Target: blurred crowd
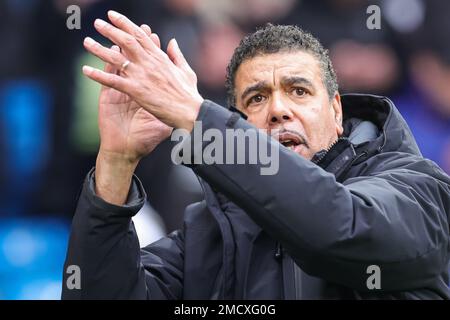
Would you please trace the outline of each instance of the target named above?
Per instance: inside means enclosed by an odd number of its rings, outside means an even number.
[[[84,176],[94,164],[99,142],[96,116],[99,86],[81,75],[81,65],[86,64],[101,66],[101,62],[86,53],[82,45],[83,38],[88,35],[108,45],[93,29],[93,20],[99,17],[105,19],[107,10],[114,9],[126,15],[138,24],[147,23],[161,37],[163,48],[174,36],[198,76],[201,96],[225,106],[225,70],[233,51],[243,36],[268,22],[280,24],[296,24],[318,37],[329,50],[337,73],[341,92],[359,92],[386,95],[393,100],[409,124],[425,157],[431,158],[450,174],[450,19],[450,2],[439,0],[244,0],[20,0],[0,0],[0,216],[29,215],[51,215],[71,217]],[[137,172],[149,195],[149,209],[159,214],[166,232],[180,227],[184,206],[201,198],[199,183],[189,169],[170,164],[171,141],[167,141],[140,164]],[[70,30],[66,27],[67,7],[76,3],[81,9],[81,30]],[[381,7],[381,29],[369,30],[366,24],[369,14],[365,11],[371,3]]]

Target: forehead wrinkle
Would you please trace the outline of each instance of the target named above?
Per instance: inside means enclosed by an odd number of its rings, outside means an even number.
[[[272,79],[274,87],[276,86],[276,67],[277,66],[273,65],[272,75]]]

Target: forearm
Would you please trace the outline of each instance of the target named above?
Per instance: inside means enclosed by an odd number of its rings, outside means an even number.
[[[138,212],[145,202],[145,191],[137,177],[131,177],[131,186],[124,205],[118,206],[106,202],[95,193],[94,172],[91,171],[88,175],[79,198],[75,215],[72,224],[69,245],[64,267],[64,273],[62,299],[173,299],[182,297],[183,262],[180,258],[183,254],[183,244],[184,238],[182,232],[176,232],[155,242],[141,250],[131,217]],[[81,282],[79,288],[72,288],[71,274],[67,272],[69,266],[78,266],[81,274],[80,278]]]
[[[145,193],[140,183],[135,177],[132,181],[132,186],[126,197],[126,204],[119,206],[114,205],[97,196],[95,192],[94,174],[91,170],[86,180],[79,198],[77,208],[73,219],[67,255],[65,265],[65,270],[71,265],[79,266],[81,273],[81,289],[72,289],[66,285],[69,275],[64,271],[63,294],[64,299],[120,298],[146,298],[145,281],[141,274],[139,242],[131,221],[132,216],[138,212],[145,202]]]

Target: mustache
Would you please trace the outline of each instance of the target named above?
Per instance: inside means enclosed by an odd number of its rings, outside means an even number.
[[[287,133],[294,135],[298,137],[300,141],[300,144],[302,144],[309,148],[309,145],[307,140],[303,134],[295,130],[292,130],[284,128],[281,128],[272,130],[271,129],[270,136],[278,140],[278,136]]]

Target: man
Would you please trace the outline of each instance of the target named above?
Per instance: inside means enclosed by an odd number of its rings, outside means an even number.
[[[334,71],[326,51],[315,38],[296,27],[270,25],[246,37],[235,51],[229,66],[227,84],[231,106],[235,105],[243,116],[203,99],[197,91],[195,74],[187,63],[174,40],[169,43],[166,54],[159,47],[159,40],[146,25],[139,27],[120,14],[110,11],[108,15],[112,24],[96,19],[95,28],[121,48],[106,49],[91,39],[86,39],[85,48],[106,62],[105,72],[84,66],[84,74],[103,85],[99,106],[101,144],[95,168],[88,174],[74,217],[65,268],[75,264],[81,269],[81,288],[69,289],[66,285],[70,273],[64,273],[63,299],[115,298],[146,299],[309,299],[333,298],[446,299],[450,297],[448,271],[449,237],[450,179],[432,162],[423,158],[404,120],[388,99],[369,95],[339,95]],[[201,121],[202,129],[265,129],[270,134],[277,132],[273,139],[263,132],[257,133],[270,144],[279,146],[279,172],[273,175],[260,175],[261,164],[193,164],[192,168],[200,178],[206,200],[186,207],[183,228],[140,250],[131,219],[145,202],[145,193],[138,179],[133,173],[140,159],[149,153],[170,134],[171,128],[193,130],[195,120]]]

